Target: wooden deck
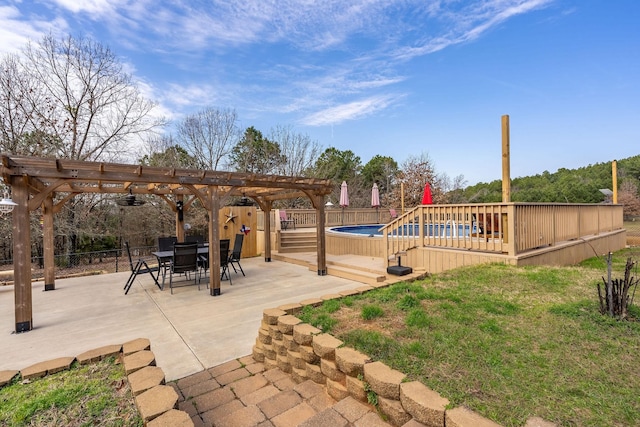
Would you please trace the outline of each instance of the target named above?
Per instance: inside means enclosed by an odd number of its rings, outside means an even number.
[[[497,262],[513,265],[573,265],[587,258],[624,248],[626,244],[626,231],[623,225],[621,205],[496,203],[465,205],[425,205],[416,207],[386,224],[383,237],[374,237],[333,233],[325,233],[327,258],[342,257],[338,264],[355,266],[368,259],[379,264],[382,259],[384,275],[387,266],[395,264],[398,254],[402,255],[403,264],[421,272],[436,273],[463,266]],[[288,257],[296,262],[306,258],[312,265],[317,253],[311,249],[314,234],[308,235],[315,220],[310,212],[302,211],[296,230],[276,230],[271,236],[273,246],[278,248],[280,256],[294,251],[293,246],[300,245],[301,255]],[[328,217],[329,222],[373,218],[376,211]],[[305,232],[309,243],[283,244],[287,240],[299,242]],[[288,216],[295,218],[298,213],[294,210],[288,210]]]

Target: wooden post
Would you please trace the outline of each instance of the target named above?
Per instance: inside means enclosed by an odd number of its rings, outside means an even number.
[[[184,227],[184,196],[181,194],[177,195],[176,208],[176,236],[178,242],[184,242],[184,236],[185,232]]]
[[[210,212],[209,213],[209,282],[210,296],[217,296],[221,295],[220,258],[220,246],[219,217],[220,202],[219,195],[219,190],[218,186],[209,186],[208,192]]]
[[[401,182],[401,215],[404,215],[404,209],[405,211],[404,202],[404,184],[405,183]]]
[[[617,174],[617,161],[613,159],[612,166],[612,183],[613,197],[612,201],[613,205],[618,203]]]
[[[510,202],[510,144],[509,121],[509,115],[503,115],[502,118],[502,202],[506,203]]]
[[[44,290],[46,291],[55,290],[55,275],[54,242],[54,222],[53,195],[51,194],[45,198],[43,205],[43,214],[44,218],[43,223],[43,240],[44,274]]]
[[[29,196],[26,178],[19,177],[12,180],[12,197],[17,204],[13,211],[13,236],[14,280],[15,322],[15,332],[17,333],[29,331],[33,329],[32,313],[31,258],[30,225],[30,213],[28,205]]]
[[[316,207],[317,225],[316,235],[317,233],[317,271],[318,275],[323,276],[327,275],[326,254],[325,222],[324,202],[324,198],[318,194],[314,196]]]
[[[264,254],[265,262],[271,262],[271,224],[270,220],[271,216],[271,209],[272,205],[271,201],[265,201],[262,206],[263,210],[264,220]]]

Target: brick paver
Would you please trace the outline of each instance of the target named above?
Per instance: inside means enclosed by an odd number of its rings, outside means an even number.
[[[299,394],[292,390],[281,392],[274,396],[261,402],[257,405],[268,418],[272,418],[286,411],[296,405],[303,401]]]
[[[280,390],[271,384],[267,383],[269,384],[253,392],[243,396],[239,398],[244,404],[248,406],[257,404],[281,392]]]
[[[275,427],[284,427],[297,426],[315,415],[316,411],[304,401],[281,414],[272,418],[271,421]]]
[[[193,400],[194,403],[198,411],[202,413],[208,411],[231,401],[235,399],[235,396],[232,391],[226,388],[221,388],[215,390],[196,397]]]

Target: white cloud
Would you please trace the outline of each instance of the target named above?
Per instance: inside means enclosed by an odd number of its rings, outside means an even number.
[[[395,101],[392,96],[375,96],[364,99],[347,103],[322,110],[308,116],[302,119],[302,124],[313,126],[317,126],[333,124],[337,124],[348,120],[352,120],[364,117],[386,108]]]
[[[166,103],[178,108],[198,106],[203,106],[215,104],[215,98],[216,89],[210,85],[196,84],[183,85],[174,83],[169,85],[164,91],[164,94],[161,98],[163,103]]]
[[[431,9],[430,14],[439,14],[439,19],[448,22],[449,30],[441,34],[432,34],[424,41],[413,46],[400,46],[392,57],[399,59],[408,60],[418,56],[422,56],[442,50],[452,45],[475,40],[486,32],[513,17],[525,13],[542,8],[556,0],[490,0],[485,2],[470,3],[467,7],[457,11],[448,11],[440,9]]]
[[[42,36],[50,31],[65,31],[67,24],[62,18],[56,18],[49,20],[41,17],[37,17],[27,20],[15,6],[0,6],[0,53],[13,53],[17,52],[26,45],[28,41],[38,41]]]
[[[122,1],[110,0],[54,0],[54,3],[74,13],[85,12],[92,15],[96,15],[111,14],[118,6],[118,5],[123,3]]]

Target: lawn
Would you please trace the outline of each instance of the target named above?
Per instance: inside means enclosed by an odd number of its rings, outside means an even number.
[[[601,258],[594,258],[574,267],[515,267],[497,264],[457,269],[412,283],[400,283],[358,296],[329,301],[317,308],[305,307],[300,319],[331,333],[352,347],[403,372],[412,380],[419,380],[450,400],[452,407],[463,405],[505,426],[522,426],[530,416],[538,416],[562,426],[640,426],[640,375],[635,374],[640,353],[640,310],[638,301],[634,302],[629,321],[617,321],[600,314],[596,286],[606,274],[606,262]],[[624,264],[628,256],[640,261],[640,249],[615,253],[613,278],[622,277]]]
[[[111,427],[122,426],[143,426],[142,420],[137,411],[122,365],[115,363],[115,358],[108,358],[98,363],[80,366],[76,361],[70,369],[38,379],[21,381],[17,380],[0,390],[0,425],[5,426],[107,426]]]

